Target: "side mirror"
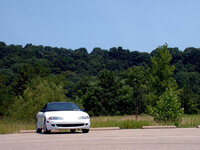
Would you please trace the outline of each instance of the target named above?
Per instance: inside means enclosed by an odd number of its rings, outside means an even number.
[[[45,112],[47,110],[43,109],[42,108],[41,112]]]

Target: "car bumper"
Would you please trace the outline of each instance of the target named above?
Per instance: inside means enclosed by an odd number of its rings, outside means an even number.
[[[47,121],[46,124],[48,130],[55,130],[70,129],[89,129],[90,127],[90,120],[86,119],[87,120],[79,121],[62,121],[56,120],[54,121],[50,120],[52,121]]]

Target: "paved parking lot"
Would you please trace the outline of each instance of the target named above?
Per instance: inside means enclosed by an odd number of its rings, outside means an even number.
[[[36,150],[38,149],[43,150],[113,150],[111,149],[118,150],[132,150],[134,149],[139,150],[139,149],[143,150],[147,149],[158,150],[175,150],[173,149],[182,150],[200,150],[200,129],[196,128],[184,128],[182,129],[142,129],[120,130],[93,131],[87,134],[79,133],[70,134],[72,133],[53,133],[48,135],[42,134],[30,133],[16,134],[0,135],[0,150]]]

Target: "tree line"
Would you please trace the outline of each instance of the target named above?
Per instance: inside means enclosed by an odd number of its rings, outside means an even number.
[[[131,114],[150,113],[159,120],[158,112],[169,109],[165,106],[174,106],[176,113],[172,111],[164,114],[162,120],[167,120],[169,114],[173,112],[175,114],[180,115],[182,111],[187,114],[195,114],[200,112],[200,49],[191,47],[181,51],[177,48],[169,48],[165,45],[154,50],[150,53],[141,52],[128,50],[121,47],[114,47],[108,50],[96,48],[89,54],[85,48],[80,48],[75,50],[45,46],[37,46],[30,44],[24,46],[18,45],[7,45],[3,42],[0,42],[0,117],[8,116],[18,118],[25,118],[34,117],[35,113],[42,108],[45,103],[52,101],[73,101],[81,107],[88,111],[90,115],[94,116],[105,115],[120,115]]]

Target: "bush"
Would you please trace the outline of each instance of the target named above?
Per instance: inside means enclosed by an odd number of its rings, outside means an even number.
[[[183,113],[183,109],[180,109],[181,105],[178,98],[177,93],[171,89],[166,89],[166,91],[159,97],[159,101],[156,102],[156,106],[153,108],[153,112],[152,114],[155,120],[159,121],[170,122],[174,122],[176,123],[180,121]]]

